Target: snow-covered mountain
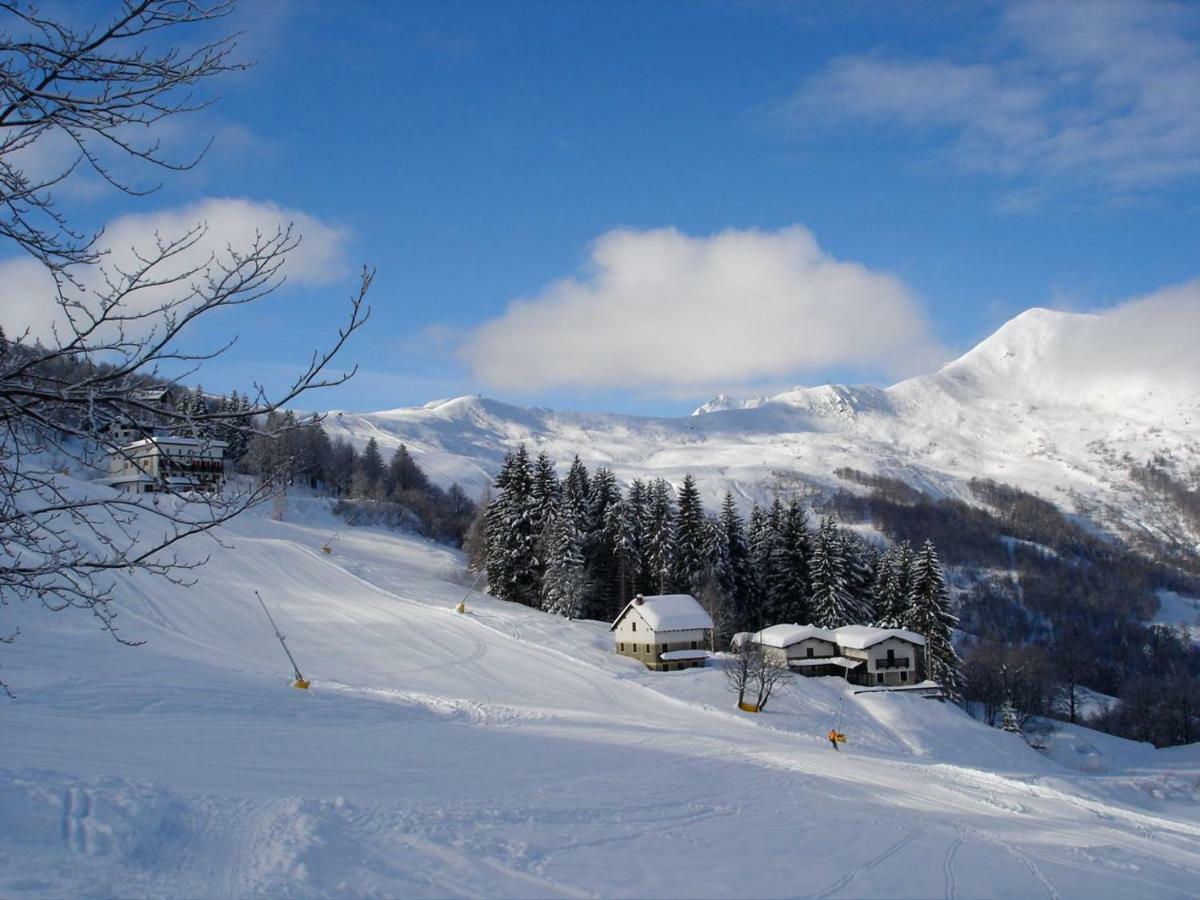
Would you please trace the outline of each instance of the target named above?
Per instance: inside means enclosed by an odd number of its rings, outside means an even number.
[[[888,387],[825,385],[742,401],[721,395],[685,417],[661,418],[567,412],[514,406],[475,396],[368,414],[333,412],[326,421],[330,430],[361,445],[374,435],[385,451],[404,441],[433,476],[481,491],[507,451],[521,442],[564,463],[577,453],[587,464],[609,466],[623,479],[660,476],[677,481],[688,471],[697,476],[712,505],[727,488],[746,498],[764,498],[781,485],[817,490],[839,482],[832,472],[842,466],[898,478],[935,495],[967,496],[966,482],[973,477],[991,478],[1031,491],[1106,528],[1127,532],[1145,527],[1179,535],[1185,527],[1172,512],[1150,501],[1129,477],[1130,466],[1158,457],[1185,476],[1200,465],[1200,370],[1155,369],[1153,358],[1126,358],[1106,317],[1033,309],[1017,317],[942,370]]]

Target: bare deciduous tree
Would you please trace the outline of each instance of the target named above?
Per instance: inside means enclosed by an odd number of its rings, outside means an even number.
[[[262,433],[265,416],[313,389],[343,383],[353,372],[327,373],[333,358],[369,315],[364,299],[374,274],[364,268],[340,328],[325,349],[314,351],[290,386],[272,396],[257,382],[244,410],[175,409],[153,398],[167,368],[178,381],[230,347],[232,339],[208,350],[191,350],[184,338],[208,314],[261,300],[283,284],[283,264],[301,240],[288,225],[255,237],[247,246],[207,252],[203,222],[176,235],[155,235],[149,247],[134,248],[130,262],[114,263],[98,241],[101,233],[75,229],[53,190],[83,167],[130,197],[145,193],[114,171],[114,158],[159,171],[191,168],[204,152],[181,162],[170,159],[153,135],[157,122],[207,106],[191,92],[217,75],[244,67],[232,59],[233,36],[219,35],[188,51],[179,45],[194,30],[202,37],[232,10],[232,0],[124,0],[111,22],[81,29],[17,2],[0,2],[0,236],[32,258],[52,277],[44,302],[55,323],[49,339],[19,321],[8,339],[0,331],[0,605],[36,599],[52,610],[85,609],[119,642],[112,605],[119,572],[143,571],[181,583],[200,562],[177,555],[178,542],[212,530],[272,494],[272,478],[211,494],[184,493],[162,480],[156,502],[63,478],[55,469],[64,464],[86,466],[120,449],[116,428],[146,429],[151,424],[176,434]],[[49,141],[67,142],[73,157],[52,172],[29,173],[40,149]]]
[[[735,640],[724,671],[731,691],[737,694],[739,706],[743,704],[748,693],[754,696],[753,704],[759,711],[763,710],[773,693],[791,679],[791,672],[786,663],[772,655],[765,653],[762,647],[742,635],[742,640]]]

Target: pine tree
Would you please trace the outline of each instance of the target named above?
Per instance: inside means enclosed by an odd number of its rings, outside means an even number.
[[[806,515],[799,501],[793,498],[781,513],[779,521],[781,553],[779,564],[781,569],[778,601],[777,618],[778,622],[806,623],[812,619],[808,601],[811,590],[810,560],[811,548]]]
[[[1021,728],[1017,712],[1010,699],[1006,699],[1001,708],[1001,715],[1002,721],[1001,728],[1003,731],[1017,734],[1021,734]]]
[[[534,508],[534,528],[540,536],[549,523],[558,504],[561,492],[561,487],[556,473],[554,464],[544,451],[539,453],[534,466],[532,493]]]
[[[786,522],[786,511],[781,501],[776,497],[766,514],[764,531],[760,537],[762,544],[761,548],[763,595],[763,612],[767,625],[790,622],[789,613],[793,610],[792,591],[794,584],[790,567],[790,556],[785,534]]]
[[[378,495],[381,491],[385,467],[382,456],[375,438],[371,437],[368,441],[359,460],[359,476],[360,484],[358,494],[365,497],[373,497]]]
[[[641,568],[641,562],[636,523],[627,500],[619,499],[608,505],[605,515],[604,530],[606,544],[612,549],[614,568],[614,590],[609,599],[609,606],[604,613],[604,619],[613,620],[624,605],[637,593],[636,586]]]
[[[722,589],[730,602],[730,629],[734,633],[746,630],[751,627],[754,580],[749,546],[744,525],[731,493],[727,492],[723,501],[719,523],[719,535],[724,544],[722,564],[718,574]]]
[[[627,527],[631,530],[636,550],[634,554],[637,562],[637,567],[632,574],[632,593],[651,594],[655,592],[649,586],[657,580],[651,577],[647,551],[650,524],[649,505],[649,492],[645,482],[635,478],[629,489],[626,501]]]
[[[559,503],[554,513],[550,529],[549,551],[541,591],[542,607],[544,611],[571,618],[579,618],[583,611],[588,584],[584,563],[584,544],[588,513],[585,479],[577,476],[565,479]],[[577,457],[573,469],[581,465]]]
[[[899,583],[896,569],[898,549],[890,546],[879,559],[871,589],[872,613],[871,623],[877,627],[886,628],[900,628],[899,618],[893,618],[893,610],[901,609],[905,606],[903,594],[899,590]]]
[[[699,591],[707,566],[707,532],[705,516],[699,491],[692,476],[688,473],[684,479],[678,495],[673,558],[672,562],[673,582],[679,590],[696,595]]]
[[[839,529],[841,548],[845,566],[847,592],[850,599],[848,614],[851,624],[871,624],[874,619],[874,606],[872,596],[872,588],[878,563],[878,554],[873,547],[865,543],[854,534],[845,530]]]
[[[534,531],[534,508],[532,494],[532,473],[526,448],[522,444],[516,452],[507,456],[495,481],[495,496],[489,508],[485,525],[488,561],[487,566],[489,591],[499,598],[532,605],[540,600],[540,564],[536,553],[538,536]]]
[[[824,628],[837,628],[850,623],[851,601],[846,589],[845,568],[841,553],[842,546],[833,518],[827,517],[821,523],[814,543],[811,565],[812,588],[811,605],[813,623]]]
[[[406,446],[402,443],[394,454],[388,466],[385,477],[386,493],[392,497],[396,497],[410,491],[425,492],[429,490],[430,484],[427,477],[408,451]]]
[[[643,541],[647,580],[650,584],[650,591],[655,594],[664,594],[673,589],[672,578],[672,565],[674,557],[675,531],[675,516],[674,501],[669,483],[660,477],[652,483],[649,490],[646,529]]]
[[[584,549],[585,569],[590,587],[584,613],[589,618],[608,619],[610,611],[615,618],[621,594],[614,539],[615,535],[609,531],[608,510],[621,502],[621,492],[612,471],[604,467],[597,469],[591,481],[587,509]]]
[[[927,539],[913,569],[907,613],[903,620],[903,627],[925,637],[925,676],[941,685],[952,699],[959,696],[959,660],[952,643],[953,632],[958,620],[951,610],[950,597],[933,542]]]
[[[747,631],[757,631],[767,625],[766,592],[766,583],[770,568],[772,534],[769,519],[762,507],[755,503],[752,508],[747,527],[747,541],[750,560],[750,590],[746,598],[745,627]]]

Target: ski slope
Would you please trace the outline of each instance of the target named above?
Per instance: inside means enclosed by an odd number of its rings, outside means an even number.
[[[895,694],[854,695],[837,679],[800,679],[758,716],[736,712],[717,668],[656,674],[612,653],[605,623],[569,622],[472,592],[464,616],[452,610],[464,595],[459,554],[417,539],[366,528],[343,530],[327,557],[318,548],[339,525],[321,500],[292,498],[281,522],[255,511],[187,552],[212,556],[194,587],[180,588],[138,576],[126,579],[120,621],[127,637],[147,640],[137,649],[116,646],[83,617],[19,610],[24,635],[0,657],[18,699],[0,704],[0,896],[437,896],[1194,897],[1200,869],[1200,747],[1161,752],[1106,737],[1106,764],[1075,765],[1066,736],[1044,757],[1015,737],[975,723],[951,705]],[[261,591],[313,689],[289,688],[290,668],[252,594]],[[822,738],[840,710],[849,744],[836,754]]]

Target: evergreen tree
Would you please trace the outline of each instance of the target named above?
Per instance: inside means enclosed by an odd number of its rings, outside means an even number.
[[[382,492],[382,486],[385,469],[385,465],[376,439],[372,436],[368,441],[359,459],[358,484],[355,494],[365,497],[378,497]]]
[[[839,529],[842,553],[845,565],[847,593],[850,599],[848,615],[852,624],[871,624],[874,620],[874,607],[872,591],[878,559],[877,551],[854,534],[845,530]]]
[[[612,549],[614,568],[614,591],[609,600],[610,604],[604,615],[605,620],[613,620],[624,605],[638,592],[637,586],[642,566],[636,519],[627,500],[619,499],[608,505],[605,515],[604,531],[606,544]]]
[[[643,481],[635,479],[629,488],[626,503],[627,526],[632,533],[635,550],[633,555],[637,563],[637,567],[632,574],[632,593],[651,594],[655,592],[649,586],[657,580],[651,577],[650,566],[647,556],[648,537],[650,526],[649,501],[649,490]]]
[[[761,506],[755,503],[752,508],[747,527],[747,540],[750,559],[750,573],[751,577],[750,590],[746,597],[745,629],[749,631],[758,631],[767,625],[766,584],[770,569],[772,532],[768,516]]]
[[[707,532],[706,519],[700,495],[694,479],[689,473],[684,479],[678,495],[675,529],[674,551],[672,564],[673,576],[672,580],[678,590],[696,595],[706,574],[707,562]]]
[[[841,555],[842,545],[833,519],[827,516],[822,522],[815,539],[811,563],[812,592],[811,603],[814,624],[824,628],[837,628],[850,623],[851,602],[846,586],[844,562]]]
[[[913,569],[907,613],[902,626],[925,637],[925,677],[935,681],[953,698],[958,698],[960,685],[959,660],[952,643],[953,632],[958,620],[951,610],[951,604],[942,569],[932,542],[927,539]]]
[[[900,586],[898,568],[899,548],[889,547],[880,557],[871,589],[872,611],[872,625],[884,628],[899,628],[901,623],[900,614],[906,606],[906,598]]]
[[[544,611],[571,618],[579,618],[583,611],[588,583],[584,563],[584,545],[588,513],[585,477],[569,477],[565,480],[559,503],[554,513],[549,532],[549,555],[545,562],[545,573],[542,583],[541,598]],[[572,470],[582,466],[577,457]]]
[[[558,504],[561,491],[561,487],[556,473],[554,464],[544,451],[539,453],[534,467],[532,492],[534,507],[534,526],[539,535],[552,519],[553,513]]]
[[[780,548],[777,601],[779,605],[776,612],[778,621],[802,624],[811,621],[811,611],[808,600],[811,590],[810,560],[811,548],[806,515],[799,501],[793,498],[779,514],[779,544]]]
[[[386,493],[395,499],[409,491],[428,492],[431,484],[426,475],[410,454],[403,442],[396,451],[388,465],[385,479]]]
[[[591,481],[587,509],[584,550],[585,566],[589,587],[585,615],[590,618],[608,619],[616,615],[621,594],[615,544],[616,535],[609,531],[608,510],[621,502],[621,493],[613,472],[606,468],[598,468]]]
[[[1002,731],[1018,734],[1022,733],[1017,712],[1010,699],[1006,699],[1001,708],[1001,727]]]
[[[675,531],[675,516],[674,501],[669,483],[660,477],[652,483],[649,489],[646,529],[643,541],[646,572],[650,593],[663,594],[673,589],[672,578],[672,565],[674,557]]]
[[[797,610],[794,601],[794,582],[791,569],[792,560],[786,538],[787,514],[782,502],[776,497],[766,514],[766,528],[763,536],[763,585],[764,589],[763,610],[767,625],[795,622],[791,614]]]
[[[532,605],[540,600],[539,560],[536,553],[538,536],[534,531],[534,509],[532,493],[532,472],[526,448],[522,444],[516,452],[506,457],[495,483],[495,497],[490,507],[485,525],[488,554],[488,570],[489,591],[502,599]]]
[[[748,630],[752,625],[752,609],[755,586],[750,551],[745,528],[731,492],[727,492],[723,500],[719,523],[719,537],[724,545],[722,564],[718,571],[718,577],[723,591],[729,599],[730,613],[730,629],[732,633]]]

